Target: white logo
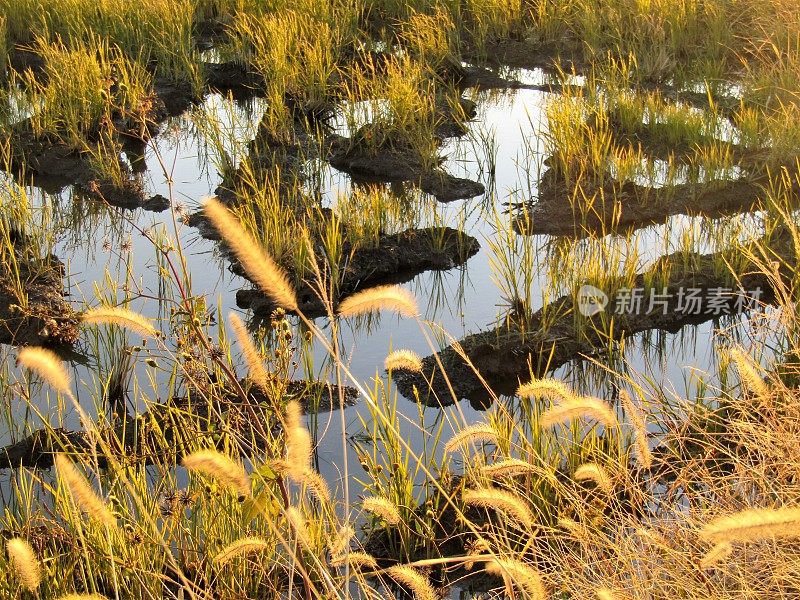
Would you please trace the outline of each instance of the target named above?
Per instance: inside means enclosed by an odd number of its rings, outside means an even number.
[[[586,284],[579,289],[577,297],[577,303],[579,312],[586,317],[591,317],[603,311],[609,303],[609,298],[603,291],[591,285]]]

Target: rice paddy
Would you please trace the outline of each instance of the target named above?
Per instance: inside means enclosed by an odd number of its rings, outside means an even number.
[[[784,0],[553,0],[548,2],[493,0],[140,0],[0,0],[0,534],[1,598],[418,598],[794,598],[800,576],[798,446],[797,200],[800,187],[800,9]]]

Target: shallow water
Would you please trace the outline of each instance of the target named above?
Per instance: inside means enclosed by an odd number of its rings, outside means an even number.
[[[483,249],[462,268],[420,275],[405,285],[418,297],[423,317],[455,338],[490,327],[504,312],[505,301],[494,280],[503,278],[494,271],[490,241],[498,239],[497,227],[508,227],[506,204],[535,199],[537,176],[545,159],[543,133],[547,126],[543,110],[549,94],[534,89],[498,92],[467,92],[478,104],[478,115],[465,138],[449,140],[442,148],[445,169],[455,175],[481,180],[489,191],[486,196],[442,205],[427,199],[441,223],[461,228],[479,239]],[[112,289],[110,282],[128,280],[143,296],[163,296],[153,246],[136,228],[173,230],[173,215],[169,211],[158,214],[140,210],[126,212],[73,201],[69,191],[47,199],[36,189],[30,191],[41,202],[55,202],[64,224],[54,253],[67,263],[69,288],[73,298],[97,305],[97,297],[122,299],[122,288]],[[620,360],[629,371],[651,379],[650,386],[674,391],[676,397],[691,397],[697,388],[698,374],[715,371],[713,347],[727,338],[747,334],[749,322],[734,320],[723,334],[710,322],[675,333],[651,332],[628,339]],[[185,116],[167,124],[143,156],[148,191],[172,198],[174,209],[194,211],[221,181],[190,119]],[[352,374],[369,389],[377,379],[387,385],[382,359],[393,349],[408,348],[425,357],[436,349],[435,335],[414,321],[387,314],[365,322],[347,323],[342,326],[342,348]],[[234,292],[250,284],[229,272],[212,243],[199,237],[196,229],[177,223],[177,232],[184,248],[194,295],[208,295],[208,307],[219,307],[221,316],[236,310]],[[661,225],[642,228],[634,234],[641,270],[662,255],[677,249],[686,230],[694,231],[695,251],[718,251],[708,218],[676,216]],[[482,408],[463,402],[447,409],[423,408],[422,415],[413,400],[398,398],[398,409],[404,416],[402,434],[418,452],[430,441],[420,418],[431,432],[441,418],[456,423],[481,420]],[[342,480],[344,469],[340,415],[335,413],[318,417],[319,468],[332,483]],[[238,105],[218,96],[209,96],[205,106],[238,132],[242,144],[253,136],[264,106],[258,101]],[[550,239],[547,235],[516,238],[515,244],[528,244],[536,258],[530,292],[534,310],[539,307],[550,283],[543,262]],[[585,391],[601,393],[609,387],[603,372],[576,361],[559,369],[556,374]],[[326,204],[334,207],[339,196],[350,192],[350,177],[320,164],[313,180]],[[99,361],[108,362],[108,357],[95,358],[88,352],[85,364],[75,360],[72,365],[79,394],[84,381],[94,390]],[[155,401],[166,373],[161,372],[148,384],[152,371],[139,360],[137,371],[143,394]],[[363,402],[343,412],[348,437],[359,434],[359,417],[369,422],[369,412]],[[356,478],[363,474],[354,452],[347,452],[350,498],[354,499],[362,489]],[[151,317],[162,317],[157,300],[139,297],[131,306]],[[36,404],[49,420],[56,412],[44,393]],[[541,73],[515,73],[522,82],[542,81]],[[610,236],[604,242],[625,248],[628,241]],[[17,437],[9,430],[0,431],[0,443]],[[23,421],[12,411],[14,429],[23,431]],[[317,349],[314,365],[324,364],[324,351]],[[2,348],[3,356],[13,357],[13,349]],[[450,436],[450,425],[444,425],[444,439]],[[79,348],[91,350],[86,339]],[[36,418],[32,418],[29,427],[36,428]],[[324,319],[317,322],[325,330]]]

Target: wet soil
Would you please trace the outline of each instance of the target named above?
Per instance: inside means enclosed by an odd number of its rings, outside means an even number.
[[[13,273],[10,266],[0,266],[0,343],[20,345],[60,346],[73,344],[78,338],[78,318],[65,297],[63,282],[64,266],[56,257],[51,255],[44,258],[33,258],[26,249],[26,243],[23,235],[17,235],[14,241],[14,250],[18,273]],[[16,289],[15,282],[18,277],[22,290]]]
[[[487,387],[497,394],[513,394],[520,383],[529,379],[531,372],[540,377],[574,359],[594,356],[608,347],[609,339],[617,341],[634,334],[650,330],[677,331],[685,326],[720,318],[724,315],[738,314],[749,308],[753,298],[765,303],[772,299],[772,281],[753,265],[745,265],[737,279],[725,272],[724,261],[736,265],[740,250],[714,254],[686,255],[680,253],[664,256],[647,272],[639,275],[631,287],[643,289],[641,310],[618,313],[619,305],[613,296],[605,309],[592,316],[582,318],[572,296],[564,296],[554,301],[548,308],[529,315],[513,315],[498,327],[468,336],[424,360],[421,374],[397,369],[392,374],[399,392],[408,398],[414,398],[417,391],[422,402],[434,406],[447,406],[460,399],[468,399],[477,407],[486,407],[494,397]],[[789,233],[777,232],[769,241],[763,241],[771,251],[771,258],[785,266],[797,263]],[[695,290],[703,300],[699,311],[691,310],[680,290]],[[657,290],[646,283],[667,272],[670,277]]]

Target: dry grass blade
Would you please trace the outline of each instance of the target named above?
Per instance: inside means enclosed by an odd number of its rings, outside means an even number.
[[[204,205],[204,213],[211,221],[225,242],[231,249],[250,278],[279,306],[287,310],[296,311],[297,306],[296,294],[286,274],[261,248],[257,241],[245,231],[236,217],[232,215],[224,205],[215,198],[210,198]]]
[[[412,294],[406,289],[396,285],[386,285],[368,289],[348,297],[339,304],[338,313],[340,317],[352,317],[382,310],[392,310],[404,316],[415,318],[419,313],[416,300]]]

